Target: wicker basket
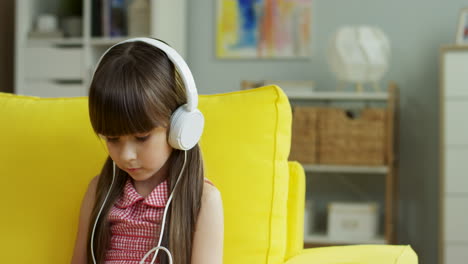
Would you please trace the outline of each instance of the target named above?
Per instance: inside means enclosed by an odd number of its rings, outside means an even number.
[[[292,138],[291,147],[291,152],[288,160],[294,160],[298,161],[302,163],[311,164],[317,163],[317,126],[318,108],[310,107],[303,107],[297,106],[293,108]]]
[[[386,109],[370,108],[362,110],[359,117],[352,117],[349,111],[336,108],[321,108],[318,120],[318,155],[319,163],[324,164],[368,165],[383,165],[385,162],[385,137]]]

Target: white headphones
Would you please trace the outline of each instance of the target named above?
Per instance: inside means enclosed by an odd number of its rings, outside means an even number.
[[[187,96],[187,103],[177,108],[172,114],[168,141],[173,148],[183,150],[188,150],[194,147],[200,139],[203,131],[204,123],[204,118],[202,113],[197,109],[198,103],[198,94],[193,76],[189,68],[184,60],[173,48],[158,40],[145,37],[140,37],[138,38],[131,38],[115,44],[103,53],[96,66],[93,74],[93,78],[100,63],[104,56],[114,47],[121,44],[129,42],[143,42],[151,45],[163,51],[174,65],[182,78],[185,88]]]

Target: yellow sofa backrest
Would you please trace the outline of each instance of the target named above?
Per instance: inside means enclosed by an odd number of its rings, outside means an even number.
[[[81,201],[89,180],[98,173],[106,156],[105,147],[93,133],[88,118],[87,97],[50,99],[0,94],[0,172],[2,183],[0,198],[3,203],[2,217],[0,217],[0,245],[3,263],[68,263],[71,257]],[[288,189],[289,166],[287,161],[290,145],[291,113],[287,98],[278,86],[271,86],[256,89],[222,94],[200,96],[199,107],[206,117],[206,126],[200,143],[205,160],[207,176],[221,191],[225,213],[225,238],[224,263],[270,263],[283,263],[288,251],[295,250],[287,247],[287,231]]]

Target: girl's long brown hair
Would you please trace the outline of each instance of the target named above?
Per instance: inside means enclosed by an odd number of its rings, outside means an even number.
[[[91,84],[89,95],[89,115],[95,133],[110,136],[117,136],[147,132],[158,126],[169,127],[171,114],[181,105],[187,102],[185,89],[178,73],[172,63],[164,52],[144,42],[130,42],[115,46],[105,55],[97,69]],[[204,173],[203,158],[198,144],[193,148],[187,151],[187,159],[184,171],[173,197],[168,213],[162,245],[168,248],[172,254],[174,263],[179,264],[190,263],[195,226],[201,204],[201,196],[203,191]],[[102,264],[110,243],[110,227],[107,217],[112,206],[123,192],[125,183],[129,176],[126,172],[116,167],[116,175],[113,188],[98,220],[92,246],[90,241],[93,226],[100,208],[110,187],[112,179],[112,159],[108,157],[101,171],[96,190],[96,200],[92,212],[88,235],[88,263],[93,264],[89,247],[93,246],[97,262]],[[173,190],[177,178],[184,161],[184,151],[174,149],[168,160],[169,164],[168,182],[169,192]],[[161,263],[169,263],[166,254],[160,251],[158,255]],[[159,239],[155,237],[155,246]]]

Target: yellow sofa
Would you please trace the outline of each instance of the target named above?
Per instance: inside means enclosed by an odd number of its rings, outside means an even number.
[[[207,177],[221,190],[225,212],[225,237],[224,264],[271,264],[380,263],[394,263],[417,264],[417,256],[409,246],[355,246],[303,249],[303,221],[305,189],[304,171],[299,163],[287,161],[290,147],[291,113],[289,103],[284,93],[276,85],[255,89],[222,94],[200,96],[200,109],[206,117],[206,127],[200,144],[205,158]],[[52,99],[20,96],[0,93],[0,173],[2,182],[0,196],[2,203],[0,222],[0,233],[1,263],[34,263],[61,264],[70,262],[75,237],[80,204],[89,180],[98,173],[106,156],[105,147],[93,133],[88,118],[87,97]]]

